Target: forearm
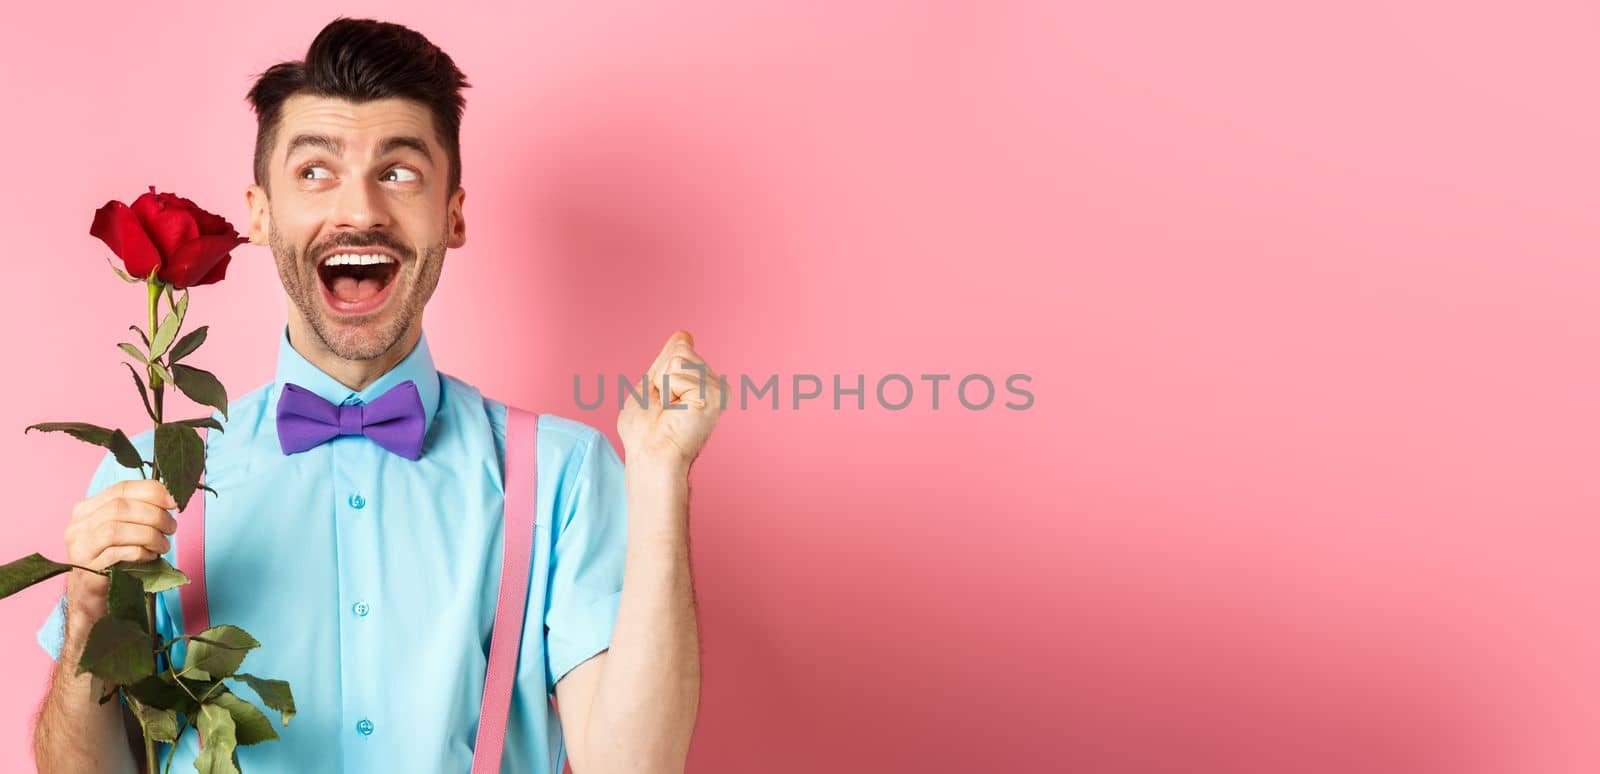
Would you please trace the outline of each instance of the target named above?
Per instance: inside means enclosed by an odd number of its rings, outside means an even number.
[[[686,471],[673,466],[631,465],[626,468],[628,503],[628,535],[622,595],[609,651],[598,684],[587,724],[586,749],[596,772],[683,772],[698,711],[700,684],[699,642],[688,547],[688,484]]]
[[[101,705],[97,702],[107,689],[103,682],[89,673],[75,674],[87,634],[94,621],[75,615],[68,615],[65,639],[35,733],[34,748],[38,769],[42,774],[57,772],[113,772],[135,774],[139,771],[129,744],[121,704],[116,698]]]

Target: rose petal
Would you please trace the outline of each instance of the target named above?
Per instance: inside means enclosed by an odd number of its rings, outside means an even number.
[[[201,235],[214,235],[233,234],[238,232],[225,218],[196,207],[191,213],[196,222]]]
[[[217,265],[229,257],[232,248],[248,239],[234,235],[198,236],[181,245],[172,259],[168,261],[161,271],[160,278],[179,289],[221,280],[221,272],[217,272]],[[216,277],[211,279],[215,271]]]
[[[123,262],[126,269],[131,275],[141,278],[147,277],[151,271],[161,266],[161,257],[155,245],[150,239],[137,215],[126,205],[118,201],[110,201],[96,212],[89,233],[103,241]]]
[[[224,279],[226,269],[231,259],[231,254],[223,257],[208,274],[193,285],[205,285],[219,282]]]
[[[169,194],[157,194],[152,192],[141,195],[133,204],[131,208],[143,224],[152,241],[163,258],[170,260],[176,253],[180,246],[201,235],[190,208],[179,203],[180,198]]]

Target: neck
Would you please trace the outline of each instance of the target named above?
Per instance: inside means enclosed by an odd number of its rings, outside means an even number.
[[[421,330],[420,324],[412,326],[388,351],[376,358],[361,360],[346,359],[327,347],[322,340],[299,315],[289,315],[289,341],[291,346],[311,363],[353,391],[361,391],[397,365],[412,352],[420,338]]]

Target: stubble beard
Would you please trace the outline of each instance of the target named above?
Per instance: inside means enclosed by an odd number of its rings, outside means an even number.
[[[281,238],[280,234],[273,225],[269,230],[269,242],[285,292],[327,350],[345,360],[368,360],[381,357],[403,338],[421,314],[437,285],[446,253],[446,239],[442,237],[419,256],[417,274],[403,289],[406,294],[390,301],[392,312],[388,320],[374,328],[363,326],[336,326],[326,319],[319,296],[322,290],[316,267],[305,260],[294,247]],[[398,273],[391,282],[402,282],[403,277]]]

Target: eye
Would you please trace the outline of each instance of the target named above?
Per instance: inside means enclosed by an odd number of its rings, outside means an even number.
[[[299,176],[301,179],[305,179],[305,172],[316,169],[326,171],[326,169],[319,164],[313,164],[303,167],[300,171]]]
[[[409,180],[405,179],[399,180],[402,182],[410,182],[420,180],[420,176],[412,170],[402,167],[391,167],[386,174],[391,173],[402,173],[410,175],[412,176]]]

